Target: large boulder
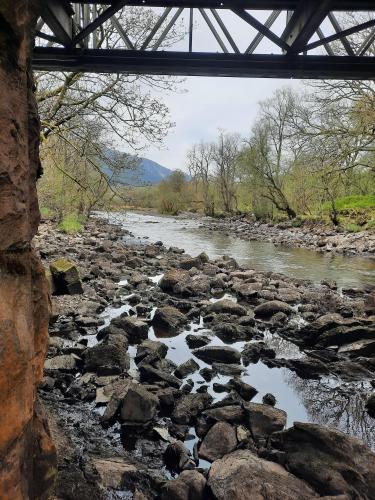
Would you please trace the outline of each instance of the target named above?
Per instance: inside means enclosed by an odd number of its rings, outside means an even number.
[[[375,357],[375,333],[373,339],[367,339],[359,340],[343,345],[339,348],[338,353],[347,355],[351,357],[365,356],[366,357]]]
[[[172,420],[179,424],[192,424],[200,413],[211,404],[212,398],[208,393],[197,393],[193,394],[189,394],[182,396],[176,405],[172,414]]]
[[[163,486],[161,490],[161,500],[205,500],[206,479],[201,473],[196,470],[183,470],[176,480],[167,481]]]
[[[188,256],[188,255],[182,258],[180,262],[180,266],[182,269],[189,270],[193,268],[201,269],[204,264],[208,262],[209,262],[209,258],[206,253],[202,252],[202,253],[195,257]]]
[[[179,283],[189,280],[189,273],[180,269],[173,269],[166,272],[162,278],[159,283],[159,287],[165,292],[174,292],[174,287]]]
[[[216,500],[304,500],[310,500],[318,495],[304,482],[291,474],[278,464],[261,459],[248,450],[239,450],[225,456],[221,459],[214,462],[211,467],[208,479],[208,484]]]
[[[166,306],[156,309],[152,322],[153,326],[158,329],[165,330],[174,330],[179,328],[187,322],[187,317],[177,309],[172,306]]]
[[[77,370],[77,362],[81,360],[79,357],[73,354],[65,354],[46,359],[44,366],[45,370],[57,370],[66,372],[75,371]]]
[[[166,464],[169,469],[177,472],[185,470],[190,470],[195,468],[195,464],[191,456],[190,452],[182,442],[177,440],[167,446],[164,455],[164,460]]]
[[[162,382],[168,385],[178,389],[181,385],[182,381],[173,375],[172,375],[164,370],[158,369],[148,364],[142,364],[138,367],[139,369],[141,382]]]
[[[134,316],[121,315],[111,321],[111,325],[113,325],[123,330],[125,334],[128,339],[130,344],[137,344],[141,343],[148,338],[148,333],[149,325],[144,321]]]
[[[237,443],[236,430],[228,423],[219,421],[210,429],[204,438],[199,449],[199,456],[202,458],[212,462],[235,450]]]
[[[191,358],[177,367],[176,371],[175,369],[175,374],[178,378],[182,379],[186,377],[186,376],[195,372],[199,369],[199,365],[198,364],[195,360]]]
[[[126,337],[119,335],[108,335],[103,342],[85,350],[83,354],[85,372],[93,371],[101,375],[110,375],[119,374],[129,369],[130,365],[130,360],[127,351],[127,342]]]
[[[200,359],[207,363],[211,364],[215,362],[224,363],[240,363],[241,358],[241,354],[234,348],[227,346],[208,346],[206,347],[202,347],[198,349],[193,350],[193,354]]]
[[[162,342],[158,341],[155,341],[147,339],[142,342],[137,348],[137,351],[135,359],[138,364],[142,359],[143,359],[150,355],[162,358],[166,358],[165,357],[168,351],[168,346]]]
[[[239,405],[228,405],[220,407],[206,409],[202,414],[205,419],[209,421],[219,422],[221,421],[230,423],[235,424],[241,424],[245,422],[245,412],[243,408]]]
[[[247,425],[255,439],[267,437],[274,432],[282,430],[285,427],[287,419],[287,415],[285,411],[278,409],[266,404],[254,403],[244,403],[243,407],[244,407],[246,417]]]
[[[328,330],[320,334],[315,343],[315,347],[323,348],[332,345],[337,345],[341,346],[355,342],[369,339],[374,340],[375,336],[375,324],[369,324],[367,325],[358,325],[352,326],[342,325]],[[358,355],[360,355],[359,351]]]
[[[258,296],[259,293],[262,289],[262,284],[260,283],[248,283],[238,282],[233,285],[232,288],[239,296],[247,300]]]
[[[144,388],[139,384],[130,384],[123,399],[121,406],[120,415],[122,422],[128,425],[140,425],[145,424],[154,418],[158,405],[158,398]]]
[[[247,315],[247,309],[244,307],[238,304],[232,300],[226,299],[222,299],[211,304],[207,307],[207,311],[209,312],[229,314],[239,316],[243,316]]]
[[[268,318],[279,312],[282,312],[286,314],[291,314],[293,310],[291,306],[285,302],[277,300],[271,300],[273,301],[268,301],[261,304],[257,306],[254,310],[255,316]]]
[[[282,432],[273,435],[271,439],[273,446],[285,452],[289,470],[294,474],[314,486],[320,495],[347,495],[348,498],[369,499],[375,498],[375,454],[359,440],[352,438],[337,430],[313,424],[295,422],[294,426]]]
[[[190,349],[193,349],[205,346],[211,342],[211,340],[208,336],[204,335],[201,335],[190,334],[186,335],[185,340],[187,344]]]
[[[245,383],[245,382],[238,378],[232,378],[228,383],[228,387],[232,389],[236,392],[246,401],[250,401],[258,392],[259,391],[249,384]]]
[[[55,261],[50,264],[50,271],[52,276],[54,292],[55,295],[62,295],[67,294],[71,295],[83,293],[82,283],[80,277],[79,272],[75,264],[66,259],[62,258]]]

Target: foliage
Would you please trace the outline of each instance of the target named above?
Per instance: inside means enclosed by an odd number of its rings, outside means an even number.
[[[70,214],[68,215],[67,215],[62,219],[58,225],[58,229],[62,232],[67,233],[74,233],[79,232],[82,228],[82,221],[80,217],[75,214]]]
[[[50,208],[46,207],[41,207],[40,210],[41,217],[46,219],[50,218],[53,214]]]
[[[375,195],[371,194],[366,195],[354,195],[343,197],[336,199],[336,208],[340,211],[354,209],[366,209],[375,208]],[[324,203],[322,208],[324,210],[328,208],[328,203]]]
[[[126,148],[133,153],[150,143],[161,143],[173,124],[169,117],[169,111],[162,98],[162,93],[175,90],[180,81],[175,78],[151,75],[105,74],[93,74],[77,72],[41,72],[35,74],[36,94],[41,122],[41,153],[44,176],[38,189],[44,205],[57,214],[60,219],[73,210],[88,216],[93,207],[100,208],[115,197],[124,196],[101,170],[100,166],[106,163],[114,173],[129,166],[130,155],[122,155],[118,158],[107,153],[114,141],[120,142],[122,149]],[[156,10],[128,6],[119,10],[116,15],[134,41],[135,50],[142,45],[160,16]],[[107,44],[118,47],[124,42],[111,19],[90,36],[90,42],[97,47]],[[176,24],[162,41],[164,47],[180,39],[182,34],[180,26]],[[88,7],[96,17],[102,14],[106,7],[96,4]]]
[[[359,232],[363,230],[359,225],[352,223],[349,222],[344,224],[344,229],[349,232],[354,233]]]
[[[186,208],[186,204],[187,182],[184,173],[176,169],[166,180],[163,180],[158,186],[158,200],[160,212],[164,214],[177,215],[178,213]]]

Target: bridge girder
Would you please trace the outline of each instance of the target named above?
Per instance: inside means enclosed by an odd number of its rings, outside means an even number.
[[[66,0],[45,0],[45,9],[37,28],[37,41],[33,57],[34,68],[38,70],[141,73],[188,75],[260,77],[300,78],[375,79],[375,2],[359,0],[119,0],[96,2],[89,0],[71,3]],[[126,9],[131,7],[157,10],[154,25],[149,27],[142,40],[132,40],[123,21]],[[205,27],[216,41],[218,51],[193,50],[194,16],[197,12]],[[189,11],[188,44],[185,50],[181,50],[181,44],[176,48],[167,44],[169,32],[175,28],[185,8]],[[227,25],[222,18],[228,11],[234,20],[249,26],[249,34],[252,38],[246,49],[240,49],[236,36],[236,29]],[[336,16],[336,12],[362,10],[371,14],[365,19],[343,30]],[[359,48],[352,46],[350,37],[361,31],[366,31],[366,39]],[[105,46],[98,41],[109,23],[117,35],[107,39]],[[274,27],[276,19],[280,26],[280,14],[287,12],[284,28],[280,36]],[[255,53],[262,40],[267,40],[269,47],[260,54]],[[259,10],[271,10],[266,20],[260,20]],[[341,42],[345,53],[337,52],[336,40]],[[332,33],[324,35],[328,22]],[[325,49],[326,56],[316,50]]]

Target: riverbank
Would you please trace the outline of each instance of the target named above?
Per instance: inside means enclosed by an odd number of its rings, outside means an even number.
[[[320,252],[336,254],[337,253],[350,256],[359,255],[371,258],[375,258],[375,231],[348,232],[341,228],[337,228],[325,226],[320,223],[306,222],[299,227],[295,227],[292,222],[286,222],[275,224],[258,222],[246,219],[246,217],[233,217],[231,218],[218,220],[212,219],[202,223],[202,227],[212,231],[220,231],[240,238],[244,240],[269,241],[276,245],[280,245],[310,249]]]
[[[282,274],[241,269],[231,257],[209,260],[205,254],[195,257],[186,256],[179,248],[166,248],[161,241],[151,244],[123,243],[124,230],[100,220],[90,220],[81,234],[63,235],[50,222],[41,226],[37,244],[45,266],[62,257],[77,263],[82,278],[83,294],[52,296],[53,312],[50,329],[50,347],[40,394],[47,408],[59,454],[58,498],[165,498],[228,498],[249,499],[262,492],[266,498],[297,498],[345,494],[351,499],[354,493],[371,498],[375,495],[375,457],[366,446],[348,436],[355,435],[374,447],[375,422],[364,408],[371,393],[375,370],[374,301],[370,290],[349,290],[343,295],[336,292],[334,282],[316,285],[306,280],[288,278]],[[307,424],[292,424],[300,416]],[[331,429],[318,425],[327,422]],[[332,428],[345,430],[347,435]]]

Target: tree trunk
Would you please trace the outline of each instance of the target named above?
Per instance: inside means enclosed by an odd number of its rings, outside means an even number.
[[[296,218],[296,212],[290,207],[288,206],[285,208],[288,218],[291,220],[295,218]]]
[[[41,406],[37,404],[36,389],[43,376],[44,358],[47,350],[49,309],[48,290],[43,268],[30,243],[39,224],[39,212],[36,193],[36,180],[40,171],[39,150],[39,123],[30,68],[30,48],[39,7],[37,0],[1,0],[0,7],[0,240],[0,390],[3,406],[0,416],[0,499],[9,500],[44,498],[53,483],[56,464],[55,452]]]

